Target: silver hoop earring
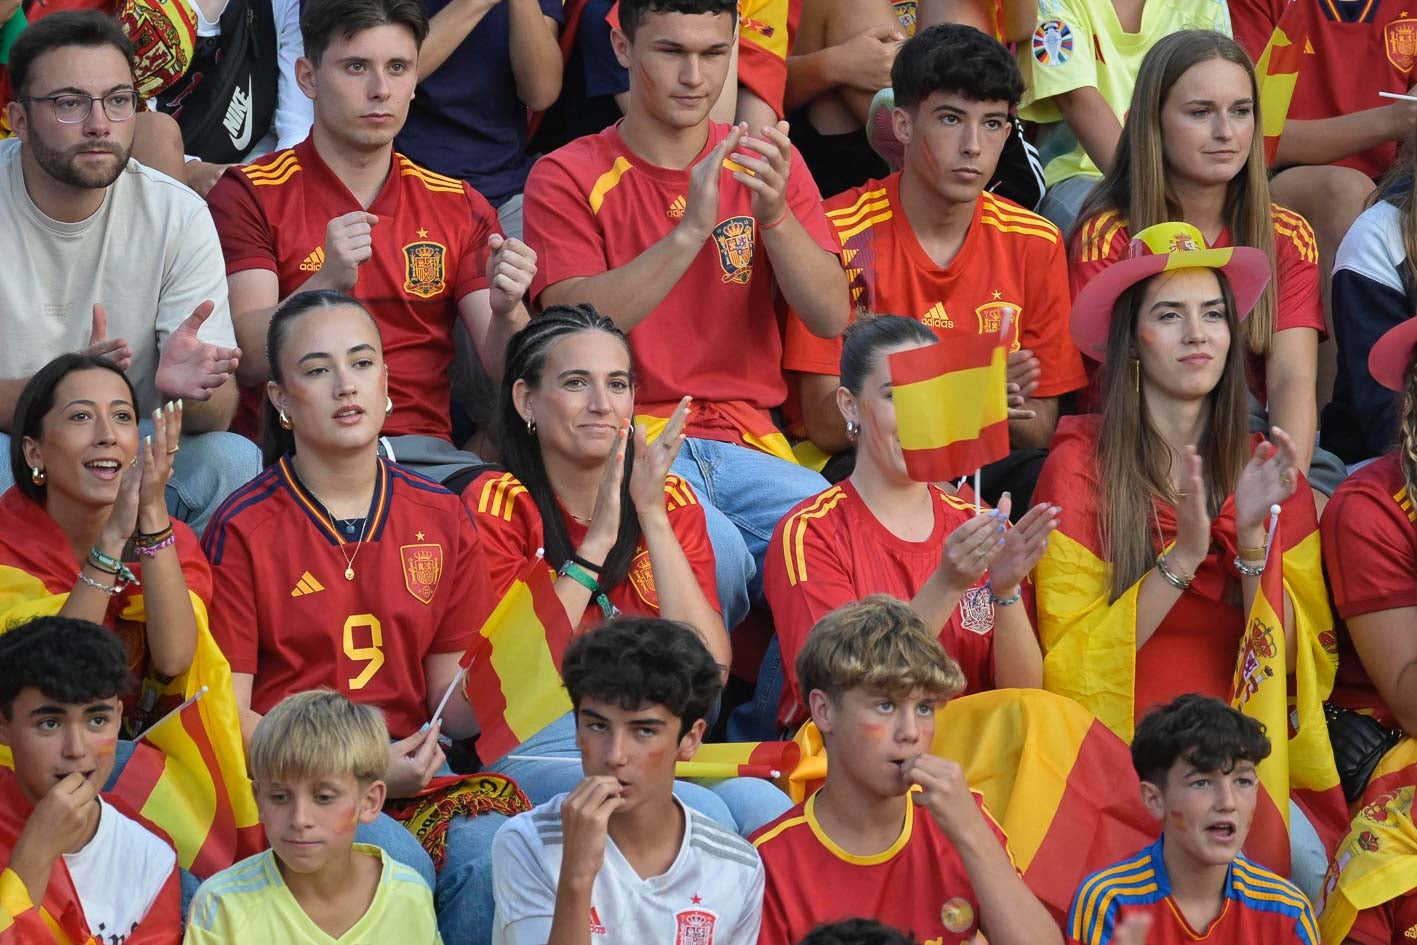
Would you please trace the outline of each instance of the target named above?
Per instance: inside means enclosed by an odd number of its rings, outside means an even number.
[[[526,427],[528,435],[534,437],[536,434],[537,426],[532,416],[529,413],[526,418]]]

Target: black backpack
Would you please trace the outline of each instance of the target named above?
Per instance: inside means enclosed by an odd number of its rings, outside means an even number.
[[[269,131],[275,114],[279,71],[272,0],[228,0],[220,20],[220,35],[199,38],[189,71],[161,97],[160,110],[174,116],[181,129],[186,152],[210,163],[230,164],[240,161]]]

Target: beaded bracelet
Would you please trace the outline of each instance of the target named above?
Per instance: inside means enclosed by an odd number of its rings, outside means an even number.
[[[1156,568],[1166,582],[1175,588],[1182,591],[1188,590],[1195,576],[1180,576],[1169,568],[1165,552],[1156,557]]]
[[[122,589],[118,583],[113,586],[104,585],[84,574],[80,571],[77,576],[81,582],[110,596],[116,595]]]
[[[154,544],[146,545],[135,544],[135,551],[140,555],[151,560],[160,551],[164,549],[175,545],[175,536],[169,529],[166,537],[159,540]]]
[[[1261,576],[1264,572],[1265,564],[1263,560],[1258,567],[1251,566],[1246,564],[1238,554],[1234,560],[1234,565],[1241,575],[1253,577]]]
[[[1002,598],[996,595],[993,590],[991,581],[987,581],[985,586],[988,591],[991,601],[998,606],[1010,606],[1019,602],[1022,597],[1021,585],[1017,587],[1015,593],[1008,598]]]

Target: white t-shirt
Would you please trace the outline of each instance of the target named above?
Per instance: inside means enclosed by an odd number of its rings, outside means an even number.
[[[138,393],[140,413],[147,414],[160,406],[155,380],[160,351],[172,331],[204,300],[211,299],[216,307],[199,332],[201,340],[224,346],[235,346],[227,295],[224,260],[213,221],[202,198],[174,179],[130,160],[92,217],[76,223],[58,222],[41,213],[29,197],[23,180],[20,139],[0,140],[0,327],[0,378],[27,378],[57,355],[86,348],[90,337],[93,303],[102,302],[108,318],[108,337],[127,339],[134,355],[128,374]]]
[[[665,873],[642,880],[609,837],[606,844],[605,862],[593,885],[589,922],[592,942],[607,945],[756,945],[759,934],[765,873],[757,851],[743,839],[694,810],[683,807],[686,828],[678,855]],[[550,935],[563,850],[561,807],[565,793],[511,819],[496,835],[493,850],[493,879],[496,908],[492,945],[545,945]]]
[[[89,843],[76,853],[64,854],[63,858],[93,936],[106,945],[121,945],[147,915],[176,866],[176,854],[167,844],[100,798],[101,812],[97,831]]]

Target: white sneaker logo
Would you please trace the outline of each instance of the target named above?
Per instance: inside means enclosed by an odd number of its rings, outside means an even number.
[[[249,147],[252,131],[252,119],[251,96],[252,80],[248,77],[247,89],[243,92],[239,86],[235,87],[223,122],[234,148],[243,152]]]

